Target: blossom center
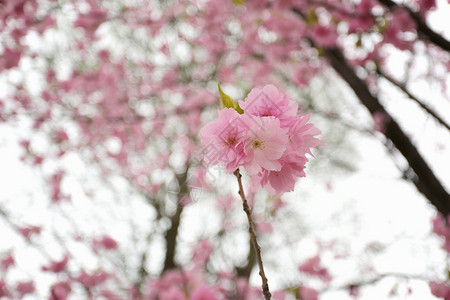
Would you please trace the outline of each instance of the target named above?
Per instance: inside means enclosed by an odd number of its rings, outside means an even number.
[[[257,149],[263,149],[264,147],[264,141],[260,140],[261,139],[256,139],[252,141],[252,148]]]
[[[229,145],[234,145],[235,141],[236,143],[236,138],[234,137],[229,136],[229,137],[225,139],[225,144],[231,146]]]

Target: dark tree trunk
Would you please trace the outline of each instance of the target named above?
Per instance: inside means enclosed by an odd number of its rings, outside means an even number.
[[[189,166],[187,166],[185,172],[181,174],[176,174],[176,180],[179,188],[176,197],[177,205],[176,212],[170,217],[171,226],[165,235],[166,245],[166,254],[165,261],[163,269],[163,273],[168,270],[172,269],[177,268],[174,258],[175,258],[175,254],[177,243],[178,230],[180,223],[181,217],[183,210],[183,203],[181,203],[182,198],[189,193],[189,188],[187,184],[188,173],[189,171]]]
[[[450,196],[428,165],[415,146],[393,118],[389,114],[380,103],[377,97],[371,94],[366,83],[358,77],[352,68],[347,62],[345,57],[339,49],[325,49],[324,52],[331,65],[335,70],[349,85],[353,90],[364,106],[373,114],[377,112],[385,114],[387,118],[385,126],[385,135],[394,145],[407,160],[413,176],[407,176],[415,185],[420,192],[431,202],[442,215],[447,216],[450,212]]]

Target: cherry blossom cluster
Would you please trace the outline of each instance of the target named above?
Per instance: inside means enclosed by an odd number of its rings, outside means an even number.
[[[450,216],[447,216],[447,221],[441,215],[437,215],[433,220],[432,227],[433,225],[433,231],[436,235],[440,236],[443,240],[442,248],[448,253],[450,253]],[[439,298],[446,299],[450,299],[450,285],[448,282],[438,281],[430,281],[429,286],[430,290],[433,295]]]
[[[309,123],[310,114],[303,116],[297,116],[298,110],[298,104],[272,85],[266,85],[261,89],[253,88],[244,101],[239,101],[239,106],[243,111],[242,115],[234,108],[225,108],[219,111],[218,119],[205,125],[201,132],[202,145],[205,146],[204,159],[207,164],[221,164],[225,169],[227,173],[231,173],[241,166],[251,175],[251,190],[255,191],[262,186],[271,194],[279,196],[293,190],[298,177],[305,177],[304,168],[307,161],[306,154],[311,154],[311,148],[318,146],[320,142],[316,137],[320,132],[313,124]]]

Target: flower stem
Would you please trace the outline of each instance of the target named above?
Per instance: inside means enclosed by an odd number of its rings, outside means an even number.
[[[259,268],[259,274],[262,280],[262,289],[265,299],[267,300],[271,299],[271,295],[268,284],[268,280],[265,274],[261,254],[261,248],[258,243],[253,220],[251,215],[251,211],[244,193],[243,187],[241,179],[242,176],[238,168],[234,173],[238,181],[239,189],[239,194],[242,200],[244,213],[246,213],[249,225],[249,231],[251,238],[253,247],[255,251]]]

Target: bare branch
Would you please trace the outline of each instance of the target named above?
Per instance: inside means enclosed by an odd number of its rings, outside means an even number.
[[[249,231],[254,249],[256,253],[256,259],[257,259],[260,271],[259,274],[262,280],[262,288],[264,296],[266,300],[271,300],[271,295],[268,284],[268,280],[265,274],[261,254],[261,248],[257,241],[257,238],[251,213],[248,203],[245,196],[241,179],[242,175],[241,176],[240,172],[238,168],[234,173],[238,181],[239,189],[239,194],[242,200],[243,204],[243,209],[247,216],[248,221],[249,225]]]

